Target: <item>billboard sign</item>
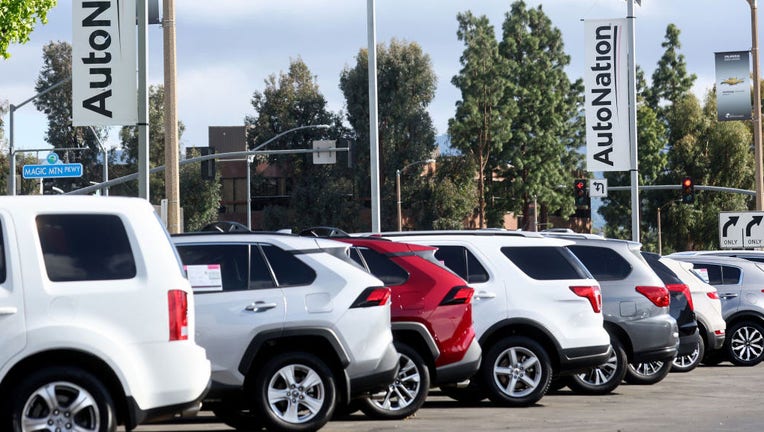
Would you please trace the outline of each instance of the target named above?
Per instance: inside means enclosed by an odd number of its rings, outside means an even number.
[[[752,115],[751,92],[749,57],[749,51],[740,51],[736,52],[723,52],[715,53],[716,84],[717,102],[717,113],[719,121],[750,120]]]

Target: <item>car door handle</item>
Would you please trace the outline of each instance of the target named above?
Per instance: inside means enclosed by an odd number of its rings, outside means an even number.
[[[719,296],[719,297],[726,300],[731,299],[738,297],[738,294],[736,293],[724,293]]]
[[[478,291],[474,296],[475,299],[480,300],[496,298],[496,294],[492,292],[484,291]]]
[[[12,315],[17,313],[18,309],[15,307],[10,306],[8,307],[0,307],[0,315]]]
[[[261,301],[257,301],[246,306],[245,310],[255,312],[265,311],[271,309],[276,308],[278,304],[274,303],[268,303]]]

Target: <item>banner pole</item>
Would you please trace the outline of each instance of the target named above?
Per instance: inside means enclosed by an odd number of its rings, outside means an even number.
[[[627,21],[628,45],[628,60],[627,64],[628,72],[628,80],[629,128],[629,138],[631,162],[631,221],[632,241],[640,242],[640,211],[639,188],[638,165],[636,96],[636,89],[635,30],[634,0],[628,0]]]

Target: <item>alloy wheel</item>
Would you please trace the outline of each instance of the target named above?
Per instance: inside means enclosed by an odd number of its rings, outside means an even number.
[[[83,432],[99,430],[101,422],[97,401],[90,393],[81,386],[68,382],[59,381],[49,383],[39,388],[29,396],[24,406],[21,422],[22,432],[45,430],[54,430],[65,431],[74,430]]]

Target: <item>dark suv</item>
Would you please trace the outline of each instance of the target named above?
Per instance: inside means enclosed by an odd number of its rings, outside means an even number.
[[[401,419],[413,414],[425,402],[429,387],[457,383],[471,377],[480,367],[481,351],[472,323],[472,307],[471,302],[474,291],[464,280],[440,264],[433,255],[436,248],[412,244],[394,242],[380,238],[338,238],[336,233],[332,239],[351,244],[350,257],[392,290],[392,303],[391,314],[394,343],[400,355],[399,371],[397,378],[386,391],[374,394],[361,400],[360,407],[363,412],[371,417],[385,419]]]
[[[689,287],[670,269],[660,261],[660,255],[648,252],[642,252],[642,255],[653,270],[662,280],[671,294],[670,308],[669,309],[670,315],[676,319],[679,332],[679,336],[680,342],[677,351],[677,357],[690,356],[695,352],[693,366],[697,365],[701,360],[697,355],[699,340],[698,327],[693,307],[692,298]],[[641,363],[637,368],[642,367],[651,367]],[[659,365],[653,365],[654,368]]]

